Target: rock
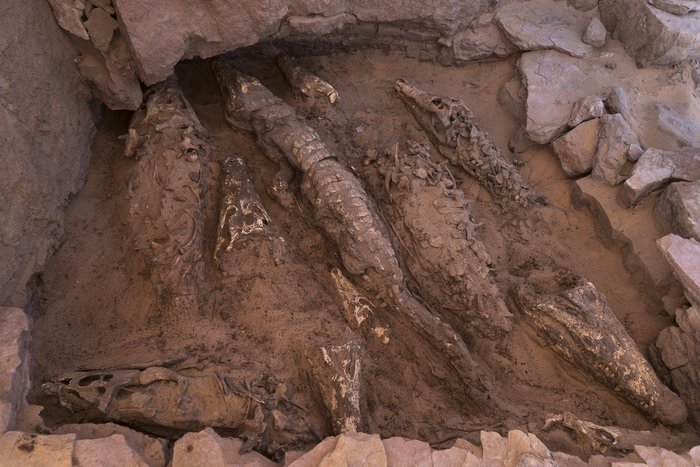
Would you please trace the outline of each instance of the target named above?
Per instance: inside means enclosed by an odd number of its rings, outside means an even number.
[[[74,448],[75,435],[45,435],[29,434],[15,431],[11,431],[0,435],[0,451],[2,455],[1,463],[5,467],[43,467],[47,466],[58,467],[73,467],[72,457]]]
[[[373,435],[361,433],[345,433],[338,436],[336,444],[333,451],[324,456],[318,464],[318,467],[332,467],[342,465],[364,465],[380,467],[387,467],[387,459],[384,446],[379,435]]]
[[[589,61],[579,60],[556,51],[536,51],[523,54],[518,63],[518,68],[527,92],[526,107],[527,112],[526,133],[529,138],[540,144],[546,144],[562,134],[568,127],[574,107],[577,103],[588,96],[601,96],[606,87],[607,73],[602,65]]]
[[[693,238],[700,241],[700,181],[694,182],[679,182],[670,184],[658,199],[654,211],[656,219],[662,227],[663,233],[673,233],[685,238]]]
[[[605,105],[602,98],[596,95],[591,95],[583,98],[576,102],[572,111],[568,124],[569,127],[575,127],[588,120],[602,117],[605,113]]]
[[[88,440],[108,437],[117,434],[122,435],[131,448],[138,454],[151,466],[164,466],[166,463],[167,442],[162,439],[152,437],[126,427],[112,423],[98,424],[84,423],[74,424],[63,425],[54,430],[54,434],[75,434],[77,440]]]
[[[86,40],[90,39],[88,32],[82,22],[82,17],[85,5],[83,0],[49,0],[52,9],[57,22],[63,29],[80,38]]]
[[[689,119],[669,109],[664,105],[656,103],[657,117],[657,122],[660,128],[665,132],[672,135],[681,146],[700,146],[700,125]]]
[[[634,210],[624,209],[615,199],[617,188],[597,181],[590,176],[576,180],[573,195],[575,205],[588,207],[595,218],[598,234],[607,246],[623,252],[623,263],[635,281],[644,285],[649,293],[659,299],[667,294],[669,290],[679,286],[672,273],[671,267],[663,258],[662,254],[656,246],[655,241],[662,236],[656,227],[652,216],[653,204],[651,199],[642,201]]]
[[[628,160],[631,162],[635,162],[639,160],[644,151],[642,147],[638,144],[631,144],[629,148],[627,156],[628,156]]]
[[[497,97],[499,102],[516,120],[524,122],[526,117],[525,110],[525,104],[526,92],[519,77],[514,77],[506,82],[500,91]]]
[[[68,200],[82,186],[89,157],[92,134],[94,127],[92,113],[87,103],[90,98],[89,88],[83,84],[73,61],[77,53],[70,40],[57,24],[47,1],[3,2],[3,13],[0,17],[0,47],[3,51],[3,59],[0,65],[0,129],[0,145],[3,149],[3,171],[0,175],[0,199],[13,201],[0,204],[0,305],[24,307],[37,273],[41,271],[55,248],[62,233],[63,211]]]
[[[493,23],[493,13],[488,13],[482,15],[477,18],[465,29],[456,33],[452,39],[452,48],[454,57],[457,61],[466,62],[486,59],[491,58],[502,58],[510,55],[518,49],[508,40],[500,29]]]
[[[481,460],[472,453],[458,447],[453,447],[446,450],[436,450],[432,452],[432,463],[433,467],[444,467],[465,466],[480,465]]]
[[[663,66],[675,64],[685,60],[700,57],[700,11],[681,16],[674,15],[650,5],[644,0],[600,0],[599,5],[600,18],[613,37],[622,41],[627,51],[641,66],[659,65]]]
[[[586,29],[582,38],[583,42],[597,48],[605,47],[606,39],[607,32],[604,25],[597,17],[593,17],[590,21]]]
[[[654,466],[694,467],[694,465],[689,458],[680,456],[680,455],[665,449],[657,447],[635,446],[635,451],[642,459],[646,463],[643,465]]]
[[[75,440],[74,455],[73,455],[76,467],[120,467],[124,466],[145,467],[149,465],[137,452],[135,452],[127,442],[123,435],[116,434],[106,438]]]
[[[15,418],[20,407],[25,404],[25,398],[28,392],[30,384],[29,367],[29,325],[28,318],[22,310],[17,308],[0,307],[0,399],[3,403],[3,409],[0,413],[0,430],[3,432],[13,427]]]
[[[118,24],[116,20],[104,10],[100,8],[94,8],[88,16],[88,20],[84,24],[85,28],[87,28],[90,38],[97,49],[104,52],[108,50],[109,46],[115,30],[118,29]]]
[[[563,170],[568,177],[577,177],[588,173],[592,170],[594,155],[595,157],[598,141],[598,134],[600,125],[598,119],[594,119],[583,123],[561,137],[552,142],[552,147],[559,160]]]
[[[41,413],[44,409],[43,406],[31,404],[21,406],[20,410],[19,410],[15,419],[14,430],[35,433],[45,433],[49,432],[48,428],[45,426],[43,418],[41,417]]]
[[[568,0],[567,3],[570,6],[582,11],[588,11],[598,6],[598,0]]]
[[[337,442],[337,437],[333,436],[325,439],[314,447],[314,448],[289,464],[289,467],[316,467],[324,457],[330,454],[335,449]]]
[[[630,176],[625,182],[619,196],[620,202],[626,206],[630,206],[638,202],[642,197],[674,180],[695,182],[700,179],[700,148],[685,148],[677,151],[664,151],[657,149],[647,149],[635,165]]]
[[[621,114],[626,121],[631,122],[631,114],[626,93],[620,86],[613,86],[610,91],[607,98],[606,103],[609,113],[613,114],[617,113]]]
[[[542,0],[512,3],[502,7],[495,15],[494,20],[504,32],[506,36],[515,46],[524,51],[546,49],[555,49],[569,54],[576,57],[582,57],[592,50],[590,46],[583,43],[581,39],[588,24],[586,16],[575,10],[554,2]]]
[[[694,306],[687,309],[679,309],[676,314],[676,320],[677,326],[672,326],[662,330],[656,340],[655,345],[660,352],[663,364],[668,368],[673,386],[677,391],[688,407],[690,419],[696,423],[700,422],[700,393],[696,390],[700,385],[700,341],[698,337],[700,333],[700,308]]]
[[[619,113],[612,115],[604,115],[600,120],[601,124],[599,134],[598,149],[593,162],[593,169],[592,174],[593,178],[612,185],[617,185],[626,179],[630,170],[627,155],[631,144],[640,144],[637,136],[625,120]]]
[[[518,430],[511,430],[506,438],[501,437],[498,433],[482,431],[480,436],[483,452],[483,459],[502,464],[499,465],[533,465],[553,467],[556,465],[551,453],[541,441],[534,434],[528,434]]]
[[[250,452],[240,455],[240,450],[243,444],[241,440],[234,438],[222,438],[210,427],[197,433],[187,433],[175,443],[173,451],[172,467],[213,467],[236,466],[267,467],[273,467],[278,465],[258,453]]]
[[[649,3],[659,9],[675,15],[685,15],[691,12],[700,11],[700,1],[694,0],[649,0]]]
[[[665,257],[672,267],[676,276],[684,286],[688,298],[696,304],[700,304],[700,242],[693,239],[686,239],[674,234],[670,234],[657,240],[657,244]]]
[[[399,437],[393,437],[383,441],[388,466],[405,466],[409,465],[419,467],[433,467],[432,452],[429,444],[422,441],[410,440]]]

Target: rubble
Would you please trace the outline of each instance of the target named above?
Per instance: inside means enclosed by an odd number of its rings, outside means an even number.
[[[700,1],[694,0],[649,0],[649,3],[657,8],[672,14],[680,16],[696,11],[700,11]]]
[[[62,435],[43,435],[26,433],[15,431],[9,431],[0,435],[0,451],[2,455],[1,463],[8,467],[44,467],[48,465],[58,467],[72,467],[75,439],[75,435],[70,434]]]
[[[85,6],[84,0],[50,0],[49,2],[59,25],[67,31],[82,39],[87,40],[91,39],[82,21],[82,17]]]
[[[694,182],[678,182],[670,184],[658,199],[655,208],[654,213],[656,220],[661,224],[663,233],[673,233],[685,238],[693,238],[700,241],[700,181]]]
[[[553,49],[570,54],[575,57],[582,57],[593,49],[581,41],[588,24],[587,18],[580,12],[557,3],[544,0],[536,0],[526,2],[511,3],[500,8],[495,15],[494,20],[513,44],[523,51],[547,49]]]
[[[589,95],[577,101],[574,106],[569,120],[567,126],[572,128],[576,127],[582,123],[589,120],[603,117],[605,113],[605,105],[602,98],[597,95]]]
[[[669,327],[661,331],[654,344],[660,355],[661,360],[670,374],[672,385],[684,400],[689,410],[690,419],[696,422],[700,421],[700,395],[697,390],[700,383],[700,338],[700,309],[697,305],[689,308],[678,309],[675,316],[677,325]]]
[[[618,198],[624,206],[630,206],[636,204],[642,198],[653,191],[661,188],[672,181],[685,181],[692,182],[700,180],[700,148],[686,148],[675,151],[664,151],[657,149],[651,148],[646,150],[635,164],[630,176],[625,182]]]
[[[562,168],[568,177],[577,177],[585,175],[591,171],[593,167],[593,161],[596,154],[598,145],[600,124],[598,119],[595,119],[586,121],[567,133],[552,142],[552,148],[559,159]]]

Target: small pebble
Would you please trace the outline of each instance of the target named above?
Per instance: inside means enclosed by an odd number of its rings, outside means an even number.
[[[359,134],[363,133],[364,132],[364,128],[361,126],[359,126],[355,128],[356,133]]]

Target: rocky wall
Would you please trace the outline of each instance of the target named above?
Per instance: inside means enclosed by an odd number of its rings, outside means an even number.
[[[27,285],[44,266],[61,235],[64,209],[67,202],[81,187],[89,157],[90,145],[94,124],[88,103],[90,91],[81,81],[74,61],[76,54],[71,43],[56,23],[49,6],[44,0],[6,0],[0,7],[0,126],[3,169],[0,176],[0,304],[24,306],[28,298]]]

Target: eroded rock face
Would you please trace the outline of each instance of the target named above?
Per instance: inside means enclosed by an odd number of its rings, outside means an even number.
[[[662,252],[673,268],[676,275],[683,285],[686,291],[686,295],[696,304],[700,304],[700,242],[693,239],[685,239],[674,234],[670,234],[658,240],[657,243]]]
[[[696,12],[681,16],[675,15],[654,7],[644,0],[600,0],[599,5],[600,16],[608,31],[612,33],[613,38],[617,38],[623,42],[628,52],[643,66],[652,65],[671,65],[690,58],[700,57],[700,13]],[[672,2],[663,2],[667,4]]]
[[[4,5],[4,13],[0,18],[0,28],[3,32],[0,45],[4,55],[0,70],[0,143],[3,148],[3,170],[0,176],[0,199],[12,201],[0,205],[0,280],[0,304],[24,306],[28,294],[27,285],[38,271],[42,270],[62,233],[63,212],[66,202],[81,188],[89,156],[91,136],[94,128],[91,112],[87,104],[89,90],[81,84],[79,75],[72,61],[75,56],[74,50],[57,25],[48,3],[38,0],[23,2],[11,2]]]

